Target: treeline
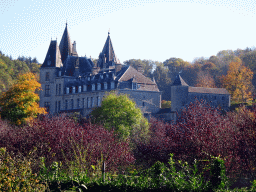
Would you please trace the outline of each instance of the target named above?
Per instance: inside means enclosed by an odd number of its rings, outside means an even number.
[[[230,62],[236,62],[241,60],[243,66],[248,67],[253,73],[252,85],[256,88],[256,50],[251,48],[247,48],[243,50],[241,49],[234,50],[223,50],[218,52],[217,55],[214,55],[209,58],[205,58],[203,57],[197,58],[192,62],[187,62],[180,58],[170,58],[162,62],[149,60],[131,59],[123,62],[125,64],[130,65],[137,69],[141,68],[143,70],[143,74],[148,77],[155,80],[159,88],[159,90],[163,92],[162,97],[163,100],[170,100],[170,86],[174,80],[177,74],[180,74],[187,84],[191,86],[219,88],[224,87],[221,80],[222,76],[227,74],[229,67]]]
[[[12,59],[12,56],[10,56],[3,54],[0,50],[0,93],[7,91],[11,86],[14,82],[16,79],[17,81],[18,74],[23,74],[27,72],[31,72],[35,73],[39,78],[39,70],[40,66],[41,66],[36,58],[35,58],[20,56],[15,60]]]

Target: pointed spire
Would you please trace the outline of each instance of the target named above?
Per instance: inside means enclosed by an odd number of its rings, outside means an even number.
[[[63,34],[61,41],[59,46],[61,55],[62,62],[64,63],[64,62],[68,56],[69,55],[71,55],[72,51],[72,46],[70,38],[67,27],[67,23],[66,22],[66,27]]]
[[[180,75],[177,75],[175,79],[173,84],[171,85],[174,86],[189,86],[182,78]]]
[[[51,40],[48,51],[47,53],[43,64],[42,67],[61,67],[62,65],[61,56],[58,44],[57,45],[57,40]]]
[[[114,51],[111,39],[110,38],[110,32],[108,32],[108,36],[102,51],[99,56],[98,66],[101,68],[103,68],[103,64],[104,64],[106,60],[106,65],[107,69],[110,65],[113,65],[113,63],[119,63],[119,60],[117,59],[115,54]]]

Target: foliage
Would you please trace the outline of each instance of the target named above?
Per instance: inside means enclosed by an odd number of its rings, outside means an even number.
[[[171,108],[171,101],[167,101],[163,100],[161,102],[161,107],[162,109],[167,108]]]
[[[197,78],[197,79],[195,87],[203,87],[214,88],[216,87],[215,82],[214,80],[210,74],[206,72],[200,71],[199,73],[198,71]]]
[[[2,91],[3,92],[7,91],[17,79],[17,78],[19,74],[23,74],[29,72],[35,73],[39,75],[39,69],[40,67],[36,58],[33,59],[31,58],[20,57],[16,60],[12,60],[11,55],[10,57],[3,55],[5,54],[0,54],[0,95]]]
[[[42,183],[41,185],[37,177],[37,175],[32,173],[31,164],[31,162],[27,159],[23,157],[23,158],[17,156],[12,158],[8,151],[6,151],[6,148],[0,148],[0,190],[3,191],[16,191],[14,192],[23,191],[34,191],[35,189],[38,191],[45,191],[46,187]]]
[[[116,133],[119,135],[119,138],[124,139],[126,139],[130,137],[133,131],[133,128],[140,126],[142,122],[145,129],[143,130],[147,132],[148,123],[141,111],[137,106],[136,108],[136,103],[133,101],[129,99],[128,95],[122,95],[124,94],[117,95],[116,93],[112,92],[105,96],[105,97],[102,102],[101,107],[96,108],[91,114],[94,119],[95,122],[99,122],[103,124],[106,129],[111,130],[113,127]]]
[[[19,152],[26,156],[29,151],[36,150],[33,158],[38,159],[41,157],[45,157],[46,165],[50,165],[55,161],[62,161],[64,165],[75,160],[76,154],[83,159],[83,163],[79,162],[83,169],[90,169],[91,165],[96,165],[103,155],[104,160],[107,164],[107,170],[117,170],[121,165],[124,167],[134,161],[134,157],[131,153],[128,142],[119,142],[113,132],[114,131],[108,131],[100,125],[92,124],[90,122],[80,125],[67,117],[63,116],[50,117],[48,116],[42,116],[34,121],[33,124],[28,125],[18,128],[14,126],[5,126],[5,123],[0,121],[2,123],[0,135],[0,147],[6,147],[8,151]],[[35,165],[34,169],[38,169],[39,165]]]
[[[243,66],[241,61],[237,60],[239,61],[233,62],[232,61],[229,65],[229,69],[227,75],[222,77],[223,86],[231,93],[232,100],[238,102],[248,102],[252,100],[252,91],[253,87],[252,82],[253,72],[249,69],[247,67]]]
[[[0,98],[0,105],[1,109],[0,113],[2,118],[10,121],[18,125],[25,123],[32,120],[34,118],[39,114],[45,114],[46,112],[44,108],[40,108],[38,103],[39,101],[39,96],[34,92],[39,89],[40,89],[40,83],[38,83],[34,74],[30,73],[25,73],[27,74],[19,75],[18,79],[14,85],[7,91],[3,93],[2,94]]]

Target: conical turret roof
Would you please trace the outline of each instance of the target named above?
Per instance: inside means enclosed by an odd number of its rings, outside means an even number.
[[[106,63],[106,67],[107,67],[111,64],[108,63],[120,63],[120,62],[117,58],[115,54],[112,42],[110,37],[110,33],[108,31],[108,36],[103,48],[103,49],[99,56],[98,67],[103,68],[103,64]]]
[[[69,55],[71,55],[72,51],[72,46],[70,37],[68,32],[67,25],[66,23],[66,27],[63,34],[60,44],[59,49],[60,47],[61,59],[63,63],[64,63],[64,62],[68,56]]]
[[[61,56],[59,48],[57,41],[58,40],[51,40],[49,48],[47,53],[43,64],[42,67],[61,67],[62,65]]]
[[[182,78],[180,75],[177,75],[175,79],[173,84],[171,85],[174,86],[189,86]]]

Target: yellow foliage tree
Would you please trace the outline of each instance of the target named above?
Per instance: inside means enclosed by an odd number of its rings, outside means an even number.
[[[253,73],[250,69],[242,65],[241,59],[236,61],[230,62],[229,67],[229,69],[226,76],[222,76],[222,83],[224,87],[228,90],[231,95],[233,101],[236,102],[250,102],[252,99],[252,93],[253,87],[252,83]]]
[[[35,91],[40,89],[41,86],[36,79],[35,75],[31,72],[19,75],[17,81],[13,85],[8,91],[2,93],[0,97],[0,112],[1,118],[6,119],[17,125],[19,125],[30,121],[34,118],[39,114],[46,114],[46,112],[44,108],[40,108],[39,105],[39,98],[38,94],[35,93]]]

